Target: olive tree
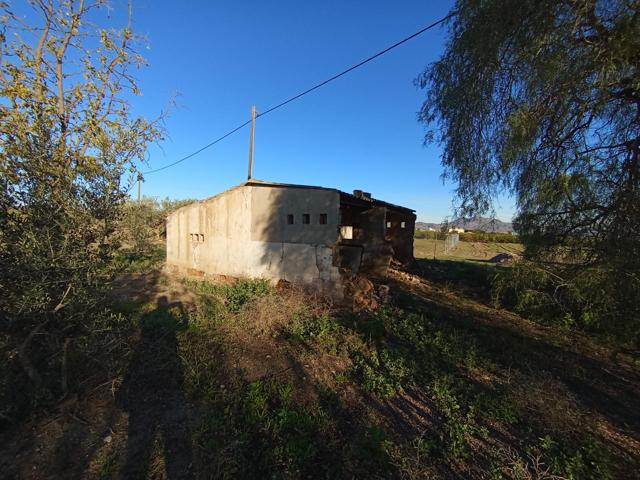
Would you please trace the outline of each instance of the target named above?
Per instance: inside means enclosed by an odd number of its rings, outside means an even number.
[[[105,2],[100,0],[31,0],[32,14],[27,17],[16,15],[8,4],[2,2],[2,30],[0,41],[0,289],[0,317],[2,331],[16,347],[20,363],[34,388],[45,387],[55,382],[62,394],[67,393],[66,356],[74,338],[86,332],[95,313],[105,302],[101,293],[115,247],[112,232],[137,163],[143,159],[148,143],[160,139],[159,118],[151,121],[132,115],[130,101],[139,92],[132,70],[144,66],[144,60],[135,50],[138,41],[129,24],[117,29],[102,24],[108,21]],[[49,369],[52,364],[61,366],[62,373],[54,376]]]
[[[140,254],[148,254],[164,242],[167,216],[172,212],[195,201],[190,199],[173,200],[169,198],[160,199],[153,197],[144,197],[140,200],[129,200],[123,205],[121,217],[117,227],[118,235],[124,251]]]

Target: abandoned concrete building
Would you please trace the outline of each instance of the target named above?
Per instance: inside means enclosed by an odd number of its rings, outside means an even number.
[[[345,275],[364,273],[373,276],[384,276],[393,258],[405,264],[413,260],[413,241],[416,216],[413,210],[374,199],[369,193],[357,190],[351,194],[330,188],[250,180],[210,198],[190,204],[175,211],[167,218],[167,265],[171,268],[191,273],[285,280],[298,285],[312,287],[328,295],[342,298]]]

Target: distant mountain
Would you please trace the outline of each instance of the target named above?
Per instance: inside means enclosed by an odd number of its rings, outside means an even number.
[[[449,222],[449,227],[452,228],[457,227],[466,230],[480,230],[488,232],[505,233],[513,231],[513,226],[511,222],[504,222],[500,220],[486,217],[474,217],[476,218],[467,219],[459,218]],[[416,230],[440,230],[442,226],[442,223],[436,223],[416,222]]]
[[[441,227],[441,224],[436,223],[416,222],[415,226],[416,230],[435,230],[439,231]]]

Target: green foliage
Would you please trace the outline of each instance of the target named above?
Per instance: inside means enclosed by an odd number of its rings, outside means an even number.
[[[134,251],[120,250],[115,256],[113,260],[112,269],[117,272],[147,272],[159,268],[165,260],[166,251],[163,247],[155,245],[146,250],[138,251]]]
[[[105,301],[104,286],[109,277],[111,263],[117,244],[114,235],[121,206],[126,195],[126,186],[121,183],[143,158],[147,144],[160,138],[159,124],[131,115],[128,92],[139,93],[134,79],[128,72],[130,68],[142,66],[143,60],[135,51],[136,39],[128,26],[122,30],[95,27],[106,9],[103,2],[56,2],[34,4],[33,16],[16,18],[7,4],[2,4],[0,47],[2,58],[0,69],[0,197],[0,306],[3,333],[8,335],[10,344],[20,352],[16,358],[35,391],[46,397],[60,393],[61,375],[67,375],[52,359],[64,348],[69,356],[80,353],[75,350],[78,345],[93,345],[88,320],[101,316]]]
[[[445,240],[444,239],[446,235],[440,232],[434,231],[420,230],[416,230],[414,234],[415,238],[424,239]]]
[[[479,396],[477,399],[477,407],[478,411],[482,412],[487,418],[507,424],[514,424],[521,419],[522,413],[518,406],[514,404],[512,400],[502,392],[496,391],[489,395]]]
[[[411,373],[403,357],[388,349],[381,349],[368,352],[356,351],[352,354],[354,365],[354,374],[359,378],[364,389],[369,392],[381,397],[390,397],[398,393],[411,377]]]
[[[316,430],[322,422],[322,417],[305,409],[294,406],[291,396],[292,392],[291,385],[273,381],[256,381],[248,384],[242,396],[244,416],[250,426],[264,432],[266,441],[275,441],[279,448],[274,449],[276,463],[290,464],[293,468],[300,469],[315,452],[313,437]]]
[[[225,293],[226,299],[226,304],[229,311],[236,313],[246,304],[255,299],[272,293],[272,289],[268,280],[264,279],[241,279],[228,286]]]
[[[101,480],[105,480],[113,478],[116,473],[119,464],[120,456],[120,452],[115,448],[111,448],[106,454],[103,460],[100,465],[100,468],[98,474],[98,478]]]
[[[222,323],[229,319],[229,311],[224,302],[214,296],[203,296],[197,301],[195,310],[191,313],[190,326],[192,327],[205,328]]]
[[[223,392],[225,388],[220,379],[221,367],[219,356],[222,354],[221,347],[216,339],[212,337],[211,331],[201,328],[190,328],[180,334],[178,338],[181,352],[181,357],[184,367],[184,383],[186,392],[193,400],[213,401]],[[190,319],[190,327],[194,321]]]
[[[257,298],[268,295],[274,292],[268,280],[264,279],[240,279],[231,283],[216,283],[200,281],[186,281],[185,283],[199,293],[213,296],[221,300],[224,304],[229,312],[234,313],[238,313],[243,306]]]
[[[140,254],[151,249],[160,240],[164,225],[165,215],[154,198],[146,197],[139,201],[128,200],[121,209],[121,215],[118,226],[118,231],[125,248],[135,253]]]
[[[594,304],[579,312],[568,311],[567,323],[609,322],[624,316],[626,324],[638,323],[640,255],[640,118],[637,114],[640,95],[640,73],[637,54],[640,48],[639,4],[623,0],[582,0],[571,2],[528,0],[522,2],[458,0],[455,6],[456,15],[450,20],[448,45],[441,59],[430,65],[417,81],[427,92],[420,119],[434,128],[426,141],[437,139],[444,145],[445,176],[456,182],[461,216],[475,216],[491,209],[492,200],[506,191],[516,198],[518,213],[515,224],[531,260],[543,261],[552,274],[561,277],[569,287],[561,286],[566,297],[576,297],[576,303],[591,303],[588,297],[598,297]],[[557,301],[553,293],[528,291],[522,301],[542,307],[546,300]]]
[[[470,231],[470,232],[459,233],[459,241],[488,243],[520,243],[520,238],[516,235],[509,233],[503,233],[481,232]]]
[[[450,325],[391,306],[385,306],[373,313],[371,317],[362,320],[358,327],[368,341],[365,348],[354,346],[350,354],[354,365],[353,373],[365,390],[381,398],[392,397],[404,389],[428,385],[436,406],[446,420],[437,438],[424,440],[423,450],[431,454],[438,452],[454,458],[466,458],[469,452],[468,443],[473,437],[486,435],[486,430],[477,423],[478,407],[490,405],[489,397],[475,392],[461,380],[456,377],[462,368],[470,369],[479,368],[494,370],[496,365],[480,352],[475,337]],[[501,414],[513,421],[516,415],[511,404],[505,400],[492,408],[496,417]]]
[[[106,309],[95,311],[83,321],[82,329],[63,339],[48,334],[48,348],[57,351],[58,355],[44,359],[34,355],[33,367],[57,379],[57,372],[63,371],[63,360],[70,364],[66,388],[70,391],[78,390],[79,384],[89,378],[96,378],[96,372],[109,379],[115,378],[123,372],[127,365],[129,346],[127,339],[131,336],[134,326],[130,318],[121,314],[115,314]],[[15,355],[11,358],[3,355],[0,359],[0,428],[8,426],[12,421],[18,420],[29,414],[33,408],[45,405],[67,393],[63,390],[64,386],[59,382],[44,385],[48,388],[36,389],[24,373]],[[38,353],[46,350],[39,346]],[[66,357],[62,354],[66,350]]]
[[[474,231],[459,233],[459,240],[469,242],[492,243],[520,243],[520,237],[510,233],[506,233]],[[416,230],[414,238],[438,240],[444,240],[447,234],[441,232],[421,230]]]
[[[317,316],[312,312],[303,310],[299,312],[294,312],[292,320],[286,328],[286,332],[291,339],[299,341],[325,341],[331,338],[341,330],[339,323],[329,313],[325,312]]]
[[[190,329],[176,329],[187,400],[191,408],[195,471],[214,472],[218,478],[420,478],[454,466],[470,477],[479,465],[477,458],[491,462],[493,478],[510,471],[510,478],[527,478],[541,467],[547,474],[571,478],[612,478],[614,469],[607,448],[590,439],[589,426],[577,429],[572,422],[562,423],[565,416],[577,413],[563,404],[552,415],[554,392],[533,407],[522,395],[537,395],[540,390],[526,390],[532,377],[522,373],[534,362],[540,371],[551,367],[537,358],[517,332],[488,327],[476,316],[448,315],[434,308],[422,314],[412,310],[416,303],[395,297],[405,308],[387,304],[373,312],[359,314],[330,311],[316,305],[291,300],[292,293],[266,290],[250,299],[235,312],[228,310],[225,299],[238,296],[228,289],[256,290],[243,284],[215,284],[208,282],[189,282],[203,296],[189,315]],[[269,325],[273,330],[247,333],[247,316],[266,305],[291,309],[277,322]],[[344,377],[332,376],[320,362],[329,356],[335,362],[325,367],[343,366]],[[260,343],[258,356],[244,356],[247,349],[238,347]],[[243,366],[255,362],[275,362],[264,370]],[[164,329],[162,317],[145,317],[145,321]],[[281,369],[284,358],[295,368]],[[553,389],[557,383],[549,382],[542,388]],[[531,347],[539,353],[541,339]],[[553,441],[544,439],[552,431]],[[356,379],[361,389],[349,382]],[[282,302],[270,302],[281,295]]]
[[[570,447],[565,444],[560,444],[547,435],[541,439],[540,447],[545,457],[553,469],[565,478],[569,480],[606,480],[614,478],[611,459],[604,447],[589,436],[582,442],[576,446]]]
[[[465,458],[469,453],[467,443],[472,436],[479,433],[485,436],[486,432],[477,426],[475,405],[471,404],[466,409],[462,407],[460,400],[463,396],[456,392],[454,379],[451,376],[445,375],[435,379],[431,386],[431,390],[436,404],[447,420],[441,434],[441,439],[446,447],[448,454],[455,458]]]
[[[28,379],[17,362],[4,352],[7,350],[3,348],[3,352],[0,356],[0,431],[10,426],[13,419],[20,419],[27,416],[34,401],[32,387],[29,383]]]
[[[204,418],[195,433],[196,444],[206,452],[214,453],[223,446],[220,441],[227,443],[229,438],[235,439],[232,443],[226,445],[225,454],[232,456],[225,458],[225,474],[249,478],[278,471],[280,476],[289,477],[298,476],[300,471],[311,472],[309,463],[317,456],[321,447],[316,438],[326,422],[322,409],[313,410],[296,404],[292,399],[292,385],[274,380],[257,380],[243,385],[237,390],[220,392],[215,398],[224,400],[223,410]],[[228,435],[220,437],[221,432]]]
[[[353,441],[353,449],[356,457],[360,458],[368,468],[377,470],[382,469],[383,471],[388,469],[391,458],[393,443],[388,438],[383,428],[377,425],[369,425],[360,432]]]
[[[180,208],[193,202],[193,200],[172,200],[168,198],[160,200],[154,197],[144,197],[139,201],[129,200],[122,206],[117,227],[117,236],[123,244],[126,255],[147,255],[154,252],[158,248],[158,244],[163,242],[165,234],[165,224],[167,215]]]
[[[560,325],[605,334],[624,343],[637,342],[640,337],[640,308],[636,297],[640,284],[640,280],[636,277],[618,278],[615,273],[598,268],[547,270],[528,262],[521,262],[511,267],[497,269],[492,282],[492,296],[495,305],[510,308],[524,316],[542,323]]]

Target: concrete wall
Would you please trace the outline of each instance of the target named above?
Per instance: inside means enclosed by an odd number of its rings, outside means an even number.
[[[414,213],[390,210],[387,213],[385,221],[385,240],[390,243],[394,251],[394,258],[404,264],[413,261],[413,244],[415,232],[415,224],[416,216]]]
[[[308,285],[339,298],[342,294],[342,286],[338,268],[333,266],[332,246],[338,239],[337,227],[339,207],[339,194],[334,191],[286,187],[240,186],[210,199],[181,208],[167,218],[167,265],[186,271],[192,271],[241,277],[259,277],[273,279],[283,279],[299,285]],[[302,224],[302,214],[309,214],[310,224]],[[319,224],[320,214],[326,214],[327,224]],[[287,215],[294,215],[293,225],[287,224]]]
[[[338,240],[339,204],[339,193],[335,191],[306,188],[258,187],[252,187],[252,226],[251,230],[252,240],[272,242],[303,243],[314,245],[332,245]],[[327,216],[327,224],[320,224],[320,218],[323,214]],[[303,224],[303,217],[306,213],[309,217],[310,224]],[[293,224],[287,224],[289,214],[293,219]]]

